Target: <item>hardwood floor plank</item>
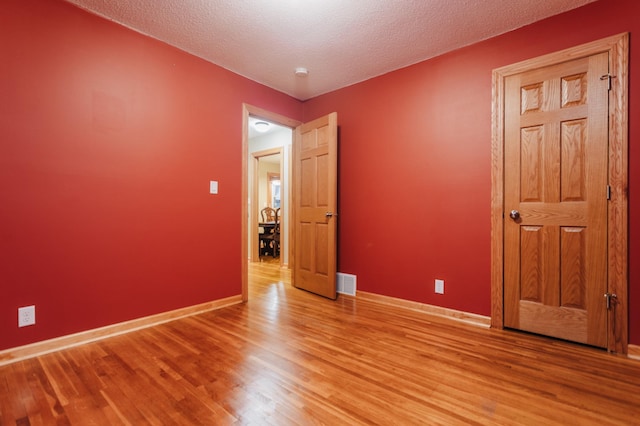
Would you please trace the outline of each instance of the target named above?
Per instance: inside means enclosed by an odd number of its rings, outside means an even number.
[[[488,329],[412,310],[347,297],[332,301],[292,288],[288,271],[266,262],[250,266],[250,300],[248,304],[230,306],[0,367],[0,425],[227,425],[348,425],[356,424],[449,425],[545,425],[636,425],[640,416],[640,363],[592,348],[523,333]]]

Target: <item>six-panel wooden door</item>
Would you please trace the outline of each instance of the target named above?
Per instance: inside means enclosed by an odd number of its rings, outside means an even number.
[[[603,53],[508,76],[505,81],[504,237],[504,326],[601,347],[607,346],[607,315],[604,295],[607,289],[608,80],[600,77],[608,75],[608,53]]]
[[[333,299],[336,297],[337,182],[337,114],[333,113],[296,127],[296,138],[294,150],[295,194],[295,249],[293,286]]]

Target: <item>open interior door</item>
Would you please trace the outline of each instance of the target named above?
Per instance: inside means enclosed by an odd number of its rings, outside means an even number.
[[[337,185],[337,113],[333,113],[296,127],[294,149],[294,163],[295,207],[294,211],[295,233],[295,244],[293,285],[297,288],[303,289],[331,299],[336,298]]]

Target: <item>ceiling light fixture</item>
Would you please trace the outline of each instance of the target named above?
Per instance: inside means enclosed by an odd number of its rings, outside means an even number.
[[[269,130],[270,126],[270,123],[263,121],[256,121],[253,125],[256,131],[263,133]]]
[[[298,77],[306,77],[308,74],[309,73],[307,68],[301,67],[299,67],[295,69],[295,75]]]

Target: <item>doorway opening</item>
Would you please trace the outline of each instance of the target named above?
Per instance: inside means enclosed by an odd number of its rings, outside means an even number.
[[[291,218],[292,212],[291,199],[293,130],[302,122],[244,103],[243,110],[242,172],[242,233],[241,237],[242,263],[242,293],[243,301],[248,301],[248,263],[260,261],[259,250],[259,232],[260,210],[265,207],[278,208],[281,222],[280,233],[281,246],[278,254],[280,267],[288,268],[292,260]]]
[[[290,203],[290,181],[288,172],[290,161],[287,161],[291,138],[289,128],[278,129],[278,134],[268,140],[285,143],[282,146],[260,151],[255,151],[266,139],[249,139],[249,148],[251,152],[251,166],[249,170],[249,184],[251,188],[249,198],[249,229],[248,240],[249,252],[248,257],[250,262],[256,262],[264,260],[265,255],[271,257],[270,261],[278,264],[285,268],[288,264],[289,229],[290,223],[289,207]],[[276,242],[272,235],[277,232],[278,237]]]

